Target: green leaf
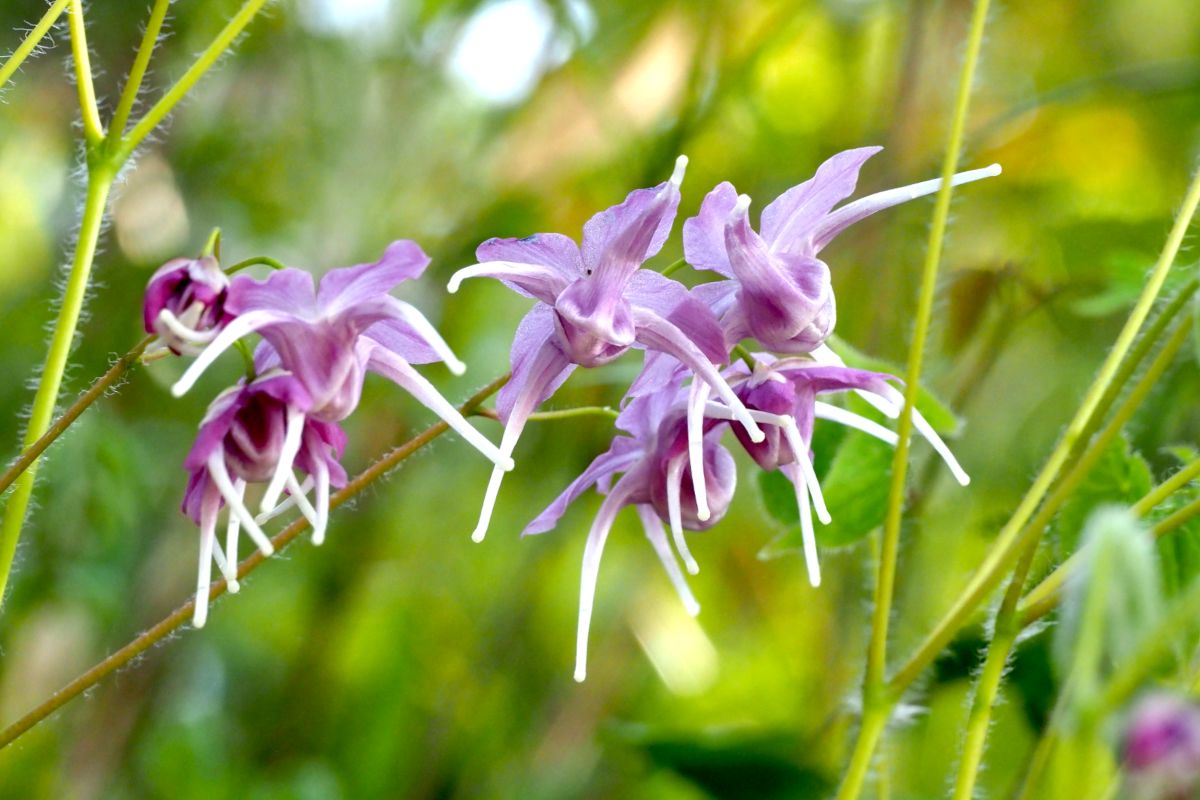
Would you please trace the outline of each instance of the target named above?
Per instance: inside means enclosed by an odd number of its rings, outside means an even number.
[[[1162,537],[1156,543],[1161,565],[1164,592],[1169,596],[1174,596],[1200,574],[1200,519],[1193,519]],[[1200,497],[1200,485],[1193,481],[1172,494],[1150,513],[1149,520],[1151,524],[1159,522]],[[1195,449],[1185,445],[1169,449],[1183,464],[1193,462],[1197,456]]]
[[[923,385],[918,388],[916,407],[936,431],[943,434],[952,434],[959,428],[959,419],[947,405]],[[852,368],[881,372],[904,378],[904,367],[866,355],[836,337],[830,337],[829,342],[838,355]]]
[[[1078,548],[1080,535],[1086,521],[1093,510],[1104,504],[1132,505],[1150,490],[1152,483],[1150,468],[1141,455],[1134,451],[1123,436],[1119,436],[1110,444],[1088,475],[1063,506],[1054,525],[1064,557]]]
[[[789,526],[798,524],[799,518],[799,511],[794,488],[790,480],[781,472],[777,470],[767,471],[763,470],[758,472],[758,480],[761,497],[767,514],[777,521]]]

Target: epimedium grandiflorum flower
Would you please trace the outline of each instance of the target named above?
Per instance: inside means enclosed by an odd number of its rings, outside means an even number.
[[[491,239],[478,246],[478,263],[454,273],[447,289],[455,293],[466,277],[495,277],[516,291],[538,301],[519,325],[511,350],[512,378],[497,397],[497,410],[505,427],[499,450],[510,457],[530,414],[564,382],[576,366],[594,367],[609,363],[633,347],[672,354],[727,402],[753,439],[763,435],[721,376],[716,364],[726,363],[728,355],[720,325],[707,307],[681,284],[641,266],[660,250],[672,228],[680,199],[679,187],[688,161],[681,155],[669,180],[654,187],[632,191],[622,203],[596,214],[584,226],[581,246],[563,234],[542,233],[519,239]],[[485,536],[502,478],[501,469],[493,469],[473,538],[478,542]]]
[[[344,486],[347,476],[338,461],[345,444],[345,436],[338,424],[304,415],[311,402],[307,389],[294,375],[280,369],[270,369],[250,381],[244,379],[220,394],[210,405],[184,464],[190,475],[182,509],[200,528],[200,548],[194,623],[197,628],[205,625],[211,564],[214,559],[229,583],[230,592],[237,592],[236,569],[240,531],[244,528],[265,556],[273,554],[273,546],[244,502],[247,484],[280,481],[313,527],[313,543],[322,544],[328,520],[330,487]],[[216,539],[217,517],[222,506],[229,508],[224,549]],[[316,508],[307,499],[308,486],[302,486],[293,472],[293,464],[308,475],[305,483],[315,486]]]
[[[184,394],[223,351],[253,331],[262,336],[266,345],[256,357],[260,368],[277,364],[293,375],[308,394],[308,406],[288,420],[289,442],[298,441],[305,418],[334,423],[343,419],[358,405],[365,373],[371,370],[393,380],[440,417],[501,469],[512,469],[512,462],[468,422],[411,364],[441,360],[457,375],[466,369],[418,308],[389,294],[399,283],[420,276],[430,261],[415,241],[401,240],[392,243],[378,262],[331,270],[316,287],[309,272],[292,268],[275,271],[262,281],[239,275],[232,280],[225,308],[236,317],[216,336],[172,388],[176,397]],[[262,508],[268,512],[279,497],[295,450],[289,447],[279,462],[279,475],[264,494]]]
[[[575,674],[576,681],[585,680],[588,635],[603,548],[618,512],[626,506],[635,506],[645,532],[689,614],[695,616],[701,608],[689,588],[664,531],[662,521],[670,521],[677,548],[685,563],[694,564],[682,536],[682,530],[705,530],[718,522],[726,513],[736,488],[736,469],[731,453],[719,443],[725,420],[706,421],[700,462],[706,478],[708,515],[702,520],[697,513],[697,497],[693,494],[687,448],[686,392],[680,392],[682,371],[655,390],[639,396],[628,403],[615,424],[628,435],[617,435],[606,452],[597,457],[546,509],[525,528],[523,535],[542,533],[553,529],[570,504],[592,486],[606,496],[591,526],[585,546],[582,566]]]
[[[225,307],[231,282],[212,255],[207,255],[197,259],[179,258],[167,262],[154,272],[147,286],[142,310],[145,332],[156,334],[173,353],[197,355],[234,316]]]
[[[698,289],[719,316],[732,343],[751,337],[770,350],[790,354],[809,353],[822,344],[832,331],[837,318],[828,265],[817,256],[835,237],[851,225],[879,211],[939,190],[940,178],[870,195],[834,208],[854,192],[862,165],[881,147],[865,147],[837,153],[822,164],[812,178],[784,192],[763,209],[759,233],[751,227],[748,214],[750,199],[728,182],[721,183],[706,196],[697,215],[685,221],[683,231],[685,258],[694,268],[715,271],[729,280],[704,285]],[[957,185],[1000,174],[999,164],[954,175],[952,184]]]

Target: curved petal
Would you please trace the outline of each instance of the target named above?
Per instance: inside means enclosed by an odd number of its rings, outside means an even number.
[[[534,396],[530,412],[551,396],[567,378],[574,368],[557,345],[553,308],[538,303],[523,318],[514,336],[510,355],[513,378],[498,392],[496,407],[502,421],[507,422],[518,397],[532,391]],[[531,382],[537,385],[536,389],[530,386]]]
[[[596,457],[582,473],[523,530],[522,536],[538,534],[552,530],[566,510],[569,505],[589,488],[627,468],[645,455],[639,450],[629,451],[629,447],[614,447]],[[613,444],[623,440],[630,441],[627,437],[618,437]]]
[[[678,282],[647,269],[641,269],[635,273],[625,294],[630,303],[651,310],[677,327],[714,363],[726,363],[729,351],[719,322],[706,303]]]
[[[410,240],[397,240],[389,245],[380,259],[376,262],[331,270],[321,278],[317,292],[317,304],[324,316],[335,316],[361,303],[386,295],[402,281],[419,277],[431,261],[418,244]]]
[[[683,243],[686,262],[695,269],[715,271],[727,277],[733,275],[726,249],[724,234],[725,225],[737,202],[738,196],[733,184],[727,181],[719,184],[704,198],[697,215],[686,220],[683,225]]]
[[[487,261],[459,269],[452,275],[446,289],[452,294],[457,292],[463,280],[476,277],[490,277],[500,280],[507,286],[520,294],[553,304],[558,296],[572,281],[556,268],[539,264],[502,261]]]
[[[687,162],[686,157],[680,155],[671,179],[653,188],[635,190],[620,204],[595,214],[583,227],[582,259],[585,273],[613,286],[621,286],[638,266],[660,251],[670,233],[680,200],[679,188]]]
[[[881,151],[882,147],[864,147],[838,153],[827,160],[818,168],[813,178],[787,190],[764,209],[761,221],[762,236],[773,252],[792,251],[808,252],[813,227],[839,203],[854,192],[861,167],[872,156]]]
[[[579,247],[570,237],[557,233],[539,233],[521,238],[492,238],[480,244],[476,251],[478,262],[492,262],[496,261],[544,266],[557,270],[568,283],[583,276],[583,267]]]

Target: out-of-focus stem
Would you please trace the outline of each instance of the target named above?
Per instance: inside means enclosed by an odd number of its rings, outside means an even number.
[[[103,140],[104,134],[95,94],[82,8],[82,0],[72,0],[69,16],[72,49],[85,138],[89,146],[94,146]]]
[[[7,60],[0,67],[0,88],[2,88],[25,60],[35,49],[58,19],[71,0],[55,0],[21,43]]]
[[[195,600],[192,598],[127,644],[73,680],[27,714],[0,732],[0,750],[5,747],[63,706],[171,634],[192,618]],[[442,420],[382,457],[356,476],[342,489],[330,497],[330,508],[336,508],[357,495],[419,449],[450,429],[449,425]],[[464,415],[468,415],[506,383],[511,375],[507,374],[494,380],[472,395],[458,410]],[[279,553],[310,525],[302,515],[272,538],[275,551]],[[237,576],[240,580],[268,560],[258,549],[253,554],[238,564]],[[227,585],[223,578],[210,585],[209,602],[226,593]]]
[[[26,448],[17,459],[0,477],[0,495],[14,482],[14,480],[21,474],[94,402],[100,397],[132,367],[139,362],[142,354],[155,337],[151,335],[146,337],[127,353],[119,359],[82,394],[46,431],[36,442]]]
[[[146,72],[166,15],[170,0],[156,0],[154,4],[137,53],[111,121],[109,134],[115,142],[122,137]]]
[[[911,685],[942,650],[999,583],[1018,558],[1033,526],[1027,528],[1026,524],[1056,480],[1078,441],[1091,421],[1093,413],[1109,390],[1125,357],[1159,293],[1178,252],[1200,200],[1200,169],[1194,176],[1163,250],[1135,306],[1074,417],[1037,477],[1011,518],[1001,530],[988,555],[963,592],[890,683],[895,691],[901,691]]]

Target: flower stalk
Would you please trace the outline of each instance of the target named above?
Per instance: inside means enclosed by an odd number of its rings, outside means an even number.
[[[0,67],[0,89],[4,86],[28,56],[34,52],[41,41],[57,21],[71,0],[55,0],[8,59]]]

